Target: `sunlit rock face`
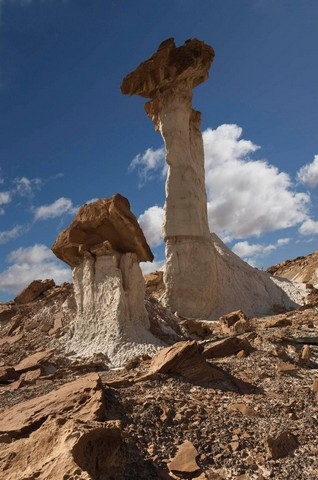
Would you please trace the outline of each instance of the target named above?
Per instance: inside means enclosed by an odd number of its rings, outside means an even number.
[[[106,355],[114,366],[119,366],[139,354],[155,352],[161,343],[149,332],[149,319],[144,305],[145,285],[139,264],[139,260],[152,260],[153,256],[135,217],[131,212],[128,200],[118,194],[110,198],[98,200],[80,208],[71,225],[60,234],[52,247],[54,253],[69,264],[72,268],[77,313],[74,323],[73,334],[68,344],[70,350],[81,356],[89,356],[101,352]]]
[[[269,278],[248,265],[231,252],[227,248],[216,236],[211,237],[208,225],[203,143],[200,128],[200,113],[192,109],[192,89],[207,79],[209,70],[214,57],[213,48],[196,39],[187,40],[181,47],[176,47],[173,39],[168,39],[159,46],[157,52],[124,78],[121,87],[122,93],[131,95],[135,94],[152,99],[145,104],[146,112],[162,135],[165,145],[167,168],[165,214],[163,230],[166,247],[166,264],[164,276],[165,290],[162,301],[166,306],[186,317],[212,318],[216,315],[226,313],[234,309],[243,309],[250,315],[269,313],[276,304],[286,307],[294,305]]]

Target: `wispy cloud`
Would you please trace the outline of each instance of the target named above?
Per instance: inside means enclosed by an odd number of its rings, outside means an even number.
[[[71,214],[75,213],[76,209],[73,205],[72,201],[69,198],[61,197],[52,203],[48,205],[43,205],[34,209],[34,221],[42,220],[46,220],[52,218],[56,218],[61,216],[65,214]]]
[[[34,196],[35,191],[40,189],[43,183],[42,179],[38,178],[30,179],[24,176],[22,177],[18,177],[13,180],[14,187],[13,189],[13,193],[22,197],[24,197],[33,198]]]
[[[305,165],[297,172],[297,177],[301,183],[305,184],[311,187],[316,187],[318,184],[318,155],[314,155],[314,159],[312,162]]]
[[[17,225],[12,228],[12,229],[4,231],[0,231],[0,244],[4,244],[16,238],[22,234],[25,230],[27,228],[20,225]]]
[[[31,282],[36,279],[43,279],[52,278],[58,284],[71,281],[71,270],[56,259],[54,255],[49,248],[41,244],[36,244],[32,247],[20,248],[11,252],[7,257],[7,262],[13,264],[0,274],[0,290],[12,294],[17,294]]]
[[[134,157],[129,167],[129,171],[137,170],[137,173],[140,180],[139,187],[141,187],[147,182],[154,179],[158,174],[162,177],[166,176],[167,169],[166,162],[165,164],[164,148],[162,147],[154,151],[152,148],[148,148],[143,154],[139,154]]]

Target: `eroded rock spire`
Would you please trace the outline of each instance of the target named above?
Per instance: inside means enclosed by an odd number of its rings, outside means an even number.
[[[192,109],[192,89],[208,78],[208,72],[214,57],[213,48],[196,39],[187,40],[182,46],[176,47],[173,38],[162,43],[154,54],[124,78],[121,87],[122,94],[134,94],[151,99],[145,105],[146,112],[164,139],[168,170],[166,189],[165,215],[163,227],[163,232],[166,245],[166,263],[164,276],[165,292],[161,302],[184,317],[209,318],[216,318],[220,315],[234,310],[243,309],[248,316],[270,313],[276,308],[293,308],[295,305],[288,297],[271,279],[266,273],[257,271],[230,251],[216,235],[209,232],[205,183],[203,143],[200,128],[200,113]]]
[[[70,226],[60,233],[52,247],[54,254],[70,265],[72,270],[77,313],[74,323],[73,335],[68,343],[68,348],[81,356],[87,357],[99,352],[105,353],[114,366],[120,366],[129,359],[139,354],[155,352],[161,344],[149,331],[150,324],[144,302],[145,294],[145,284],[139,264],[140,261],[152,261],[153,256],[140,227],[130,208],[128,200],[119,194],[112,197],[95,201],[80,208]]]
[[[163,301],[173,310],[196,316],[207,317],[213,309],[211,291],[216,278],[210,249],[206,247],[210,244],[210,236],[207,213],[207,201],[205,185],[204,157],[202,136],[200,129],[201,118],[199,113],[192,108],[192,89],[208,78],[208,72],[214,57],[213,48],[196,39],[187,40],[182,47],[176,47],[173,39],[168,39],[160,45],[156,53],[148,60],[144,62],[133,72],[127,75],[123,81],[121,89],[124,94],[135,94],[152,99],[145,104],[146,112],[164,139],[168,169],[166,188],[165,217],[163,227],[167,261],[164,279],[166,289]]]

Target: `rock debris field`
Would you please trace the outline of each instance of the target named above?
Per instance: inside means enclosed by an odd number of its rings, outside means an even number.
[[[318,381],[318,302],[312,297],[312,303],[297,310],[261,318],[249,319],[241,312],[224,316],[213,322],[179,318],[163,308],[152,293],[147,295],[146,302],[152,333],[171,345],[151,357],[145,355],[132,359],[122,368],[110,368],[108,359],[101,354],[85,360],[65,352],[65,344],[76,312],[71,285],[65,284],[59,287],[48,281],[47,289],[35,299],[24,303],[10,302],[0,304],[0,363],[0,469],[7,480],[56,479],[193,479],[318,479],[317,403]]]

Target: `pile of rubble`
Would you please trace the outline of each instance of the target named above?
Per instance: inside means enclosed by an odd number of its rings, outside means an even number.
[[[0,305],[1,344],[0,357],[0,435],[1,453],[0,468],[7,480],[46,479],[66,478],[70,480],[181,479],[191,478],[204,479],[316,479],[318,474],[317,409],[318,375],[318,303],[286,313],[262,318],[247,318],[242,311],[223,316],[213,322],[177,317],[164,309],[154,297],[147,296],[146,303],[150,321],[150,331],[168,345],[151,357],[145,354],[133,358],[121,368],[114,369],[106,355],[97,354],[86,360],[66,354],[65,335],[77,314],[71,285],[56,286],[46,281],[47,289],[34,299],[23,304],[20,299]],[[26,289],[25,300],[33,297]],[[29,290],[35,291],[34,283]]]

